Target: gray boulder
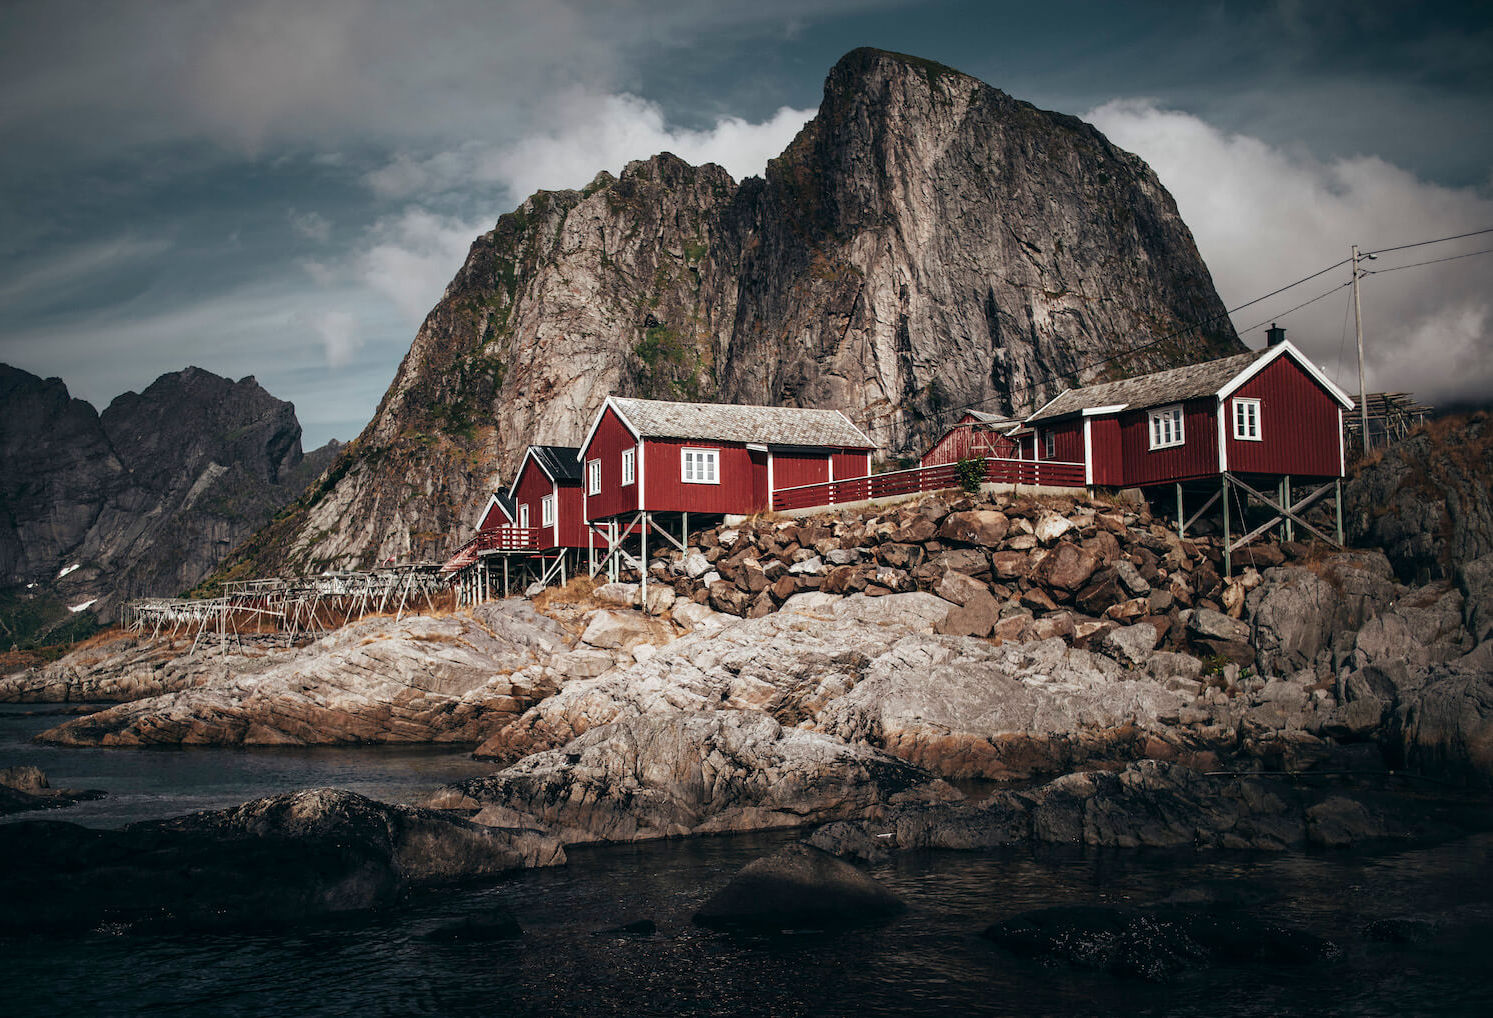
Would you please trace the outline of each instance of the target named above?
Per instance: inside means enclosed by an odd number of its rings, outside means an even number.
[[[907,910],[904,902],[878,881],[853,866],[824,851],[805,844],[793,844],[747,865],[724,887],[711,896],[694,916],[698,924],[714,927],[742,927],[776,929],[835,926],[894,915]]]

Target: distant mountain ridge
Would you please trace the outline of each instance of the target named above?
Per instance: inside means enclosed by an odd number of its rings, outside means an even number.
[[[35,631],[70,620],[64,609],[87,603],[87,615],[107,621],[117,617],[119,605],[133,597],[175,595],[199,582],[239,542],[262,526],[332,461],[339,446],[335,443],[305,457],[293,405],[270,396],[251,376],[235,382],[195,367],[161,376],[141,393],[124,392],[100,414],[88,402],[72,398],[61,378],[46,379],[0,364],[0,590],[0,639],[8,648],[24,628]]]
[[[418,332],[375,416],[317,490],[234,560],[240,574],[442,556],[491,488],[508,481],[527,443],[575,444],[607,394],[840,408],[867,430],[887,457],[917,453],[967,403],[1003,413],[1033,406],[1067,385],[1222,356],[1243,350],[1174,202],[1147,166],[1074,117],[1042,111],[948,67],[902,55],[864,49],[847,54],[829,73],[820,110],[762,177],[736,182],[718,165],[691,166],[668,152],[628,165],[618,179],[603,171],[582,191],[539,191],[473,243],[468,258]]]

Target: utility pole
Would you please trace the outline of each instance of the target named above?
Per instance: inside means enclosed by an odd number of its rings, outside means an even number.
[[[1358,370],[1360,386],[1360,408],[1363,450],[1366,456],[1369,451],[1369,439],[1364,360],[1363,337],[1359,291],[1359,248],[1355,243],[1351,250],[1352,272],[1352,282],[1358,361]]]

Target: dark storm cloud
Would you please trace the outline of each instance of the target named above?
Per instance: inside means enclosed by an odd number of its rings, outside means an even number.
[[[61,0],[0,8],[0,360],[64,378],[95,403],[191,362],[228,375],[256,374],[273,393],[296,401],[311,442],[350,435],[374,407],[418,325],[478,233],[535,187],[572,186],[663,148],[749,174],[783,146],[817,103],[824,72],[846,49],[870,44],[938,59],[1048,108],[1086,112],[1153,163],[1179,201],[1227,301],[1255,295],[1347,247],[1484,224],[1493,154],[1489,17],[1475,5],[1358,3],[1207,4],[1018,3],[825,0],[403,3],[366,0],[112,3]],[[1398,361],[1376,352],[1380,378],[1414,367],[1415,383],[1432,395],[1484,384],[1488,374],[1458,366],[1487,341],[1489,262],[1471,259],[1455,268],[1387,277],[1366,305],[1397,338]],[[1339,341],[1339,320],[1286,322],[1314,355]]]

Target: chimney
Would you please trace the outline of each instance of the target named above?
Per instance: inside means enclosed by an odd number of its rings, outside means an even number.
[[[1267,331],[1267,347],[1274,347],[1284,342],[1286,329],[1280,328],[1277,324],[1273,323]]]

